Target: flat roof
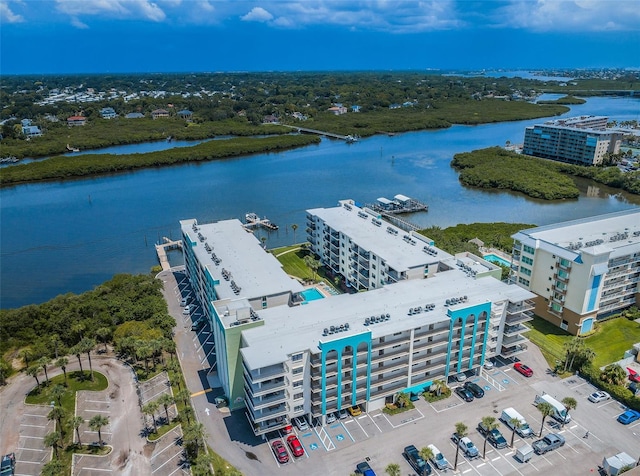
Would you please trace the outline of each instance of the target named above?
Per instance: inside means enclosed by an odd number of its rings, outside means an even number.
[[[362,209],[353,204],[348,204],[348,208],[344,206],[329,208],[319,208],[307,210],[309,214],[317,216],[333,229],[349,237],[361,247],[377,255],[396,271],[401,271],[433,264],[452,257],[453,256],[435,247],[430,247],[435,254],[429,254],[423,251],[423,246],[429,246],[431,240],[424,236],[417,233],[405,231],[383,220],[380,215],[367,209]],[[381,221],[381,225],[377,226],[372,220],[375,219]],[[413,240],[413,245],[409,239]]]
[[[449,320],[448,311],[489,302],[498,302],[506,300],[517,302],[535,297],[533,293],[515,285],[509,285],[490,277],[475,279],[456,269],[439,273],[433,277],[426,279],[407,280],[362,293],[339,295],[313,301],[305,305],[291,307],[281,306],[259,311],[258,315],[264,320],[264,325],[243,331],[243,339],[248,346],[241,349],[243,357],[249,368],[254,369],[283,362],[292,354],[309,350],[317,353],[319,343],[340,339],[350,335],[370,333],[373,339],[429,324]],[[389,313],[391,319],[368,326],[364,326],[365,318]],[[326,327],[343,325],[349,323],[349,330],[326,336],[321,335]],[[407,314],[410,309],[430,303],[436,304],[434,310],[412,315]],[[447,307],[445,303],[448,298],[466,296],[467,302]]]
[[[631,248],[640,250],[640,208],[634,208],[600,216],[590,217],[534,228],[522,230],[513,235],[514,239],[531,244],[532,240],[537,242],[537,245],[565,249],[576,255],[584,252],[592,254],[601,254],[609,252],[611,257],[622,256],[629,254]]]
[[[289,291],[295,293],[303,290],[303,286],[296,280],[290,277],[283,271],[281,263],[270,253],[263,248],[261,242],[251,233],[247,231],[238,219],[226,220],[208,224],[198,224],[195,219],[180,221],[182,231],[196,244],[193,248],[194,255],[219,283],[215,288],[219,299],[244,297],[251,299],[284,293]],[[231,286],[231,280],[242,290],[236,295]],[[211,259],[215,255],[220,260],[218,265]],[[230,279],[226,280],[222,269],[229,273]],[[207,251],[205,244],[209,245],[211,252]],[[192,228],[195,223],[197,227],[197,232]],[[200,241],[199,234],[205,239]]]

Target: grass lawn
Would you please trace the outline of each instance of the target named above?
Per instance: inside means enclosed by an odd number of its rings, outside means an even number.
[[[592,349],[597,354],[592,364],[597,367],[602,367],[623,358],[625,351],[631,349],[633,344],[640,341],[640,324],[622,317],[595,324],[597,331],[584,339],[586,346]],[[556,360],[563,361],[565,356],[563,345],[574,337],[573,336],[554,325],[535,315],[534,320],[525,324],[532,329],[525,333],[526,337],[540,348],[550,367],[554,368]]]
[[[285,272],[290,275],[298,277],[302,279],[313,279],[313,271],[307,267],[303,259],[307,253],[298,245],[288,247],[275,249],[269,252],[273,253],[282,264]],[[319,276],[316,272],[316,278]]]

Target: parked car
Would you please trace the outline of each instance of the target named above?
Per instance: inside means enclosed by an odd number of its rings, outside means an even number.
[[[472,459],[478,457],[479,453],[477,448],[474,444],[468,437],[464,437],[460,438],[460,437],[457,433],[453,433],[452,438],[453,442],[459,446],[459,447],[464,453],[468,458]]]
[[[410,401],[413,402],[418,401],[420,398],[420,393],[412,392],[410,394]]]
[[[295,457],[299,457],[303,455],[304,453],[304,449],[296,435],[289,435],[291,436],[287,437],[287,442],[291,451]]]
[[[338,411],[338,414],[340,419],[344,419],[348,417],[349,415],[349,413],[344,409],[342,409]]]
[[[485,369],[490,370],[494,368],[494,364],[491,360],[487,360],[486,362],[485,360],[484,367]]]
[[[289,456],[285,447],[281,440],[276,440],[272,442],[272,449],[275,456],[279,463],[283,464],[289,462]]]
[[[16,459],[15,457],[15,453],[12,452],[3,456],[0,465],[0,476],[10,476],[14,474],[15,468],[15,463]]]
[[[358,416],[362,414],[361,407],[360,409],[359,405],[356,405],[349,408],[348,411],[351,416]]]
[[[296,417],[292,419],[295,425],[298,429],[300,431],[305,431],[309,429],[309,426],[307,420],[303,417]]]
[[[487,436],[487,439],[492,445],[498,449],[505,448],[507,445],[507,441],[502,434],[498,429],[494,429],[489,431],[487,427],[480,421],[477,428],[478,432],[483,436]]]
[[[606,392],[602,391],[597,391],[589,395],[588,400],[594,403],[599,403],[603,401],[609,400],[611,395]]]
[[[471,392],[475,398],[482,398],[484,395],[484,390],[477,384],[473,382],[468,381],[464,383],[464,388]]]
[[[201,318],[192,322],[191,330],[194,331],[199,331],[205,324],[205,320]]]
[[[431,449],[433,456],[431,459],[431,461],[437,469],[441,470],[446,469],[450,466],[448,461],[435,445],[429,443],[428,447]]]
[[[366,461],[364,462],[358,463],[356,467],[356,474],[359,474],[363,476],[376,476],[375,472],[373,470],[367,462]]]
[[[410,445],[404,448],[403,455],[408,462],[415,471],[420,475],[427,475],[431,474],[431,469],[428,463],[421,457],[417,449],[414,445]]]
[[[185,315],[189,315],[190,313],[190,306],[188,305],[186,305],[183,310],[182,314]]]
[[[637,410],[628,409],[623,413],[618,416],[617,421],[625,425],[632,423],[639,419],[640,419],[640,412],[636,411]]]
[[[461,382],[465,381],[467,377],[465,373],[457,373],[455,376],[455,380],[459,382]]]
[[[336,415],[332,412],[326,415],[326,423],[329,424],[334,423],[337,419]]]
[[[455,393],[461,398],[467,402],[471,402],[475,399],[472,393],[464,387],[458,387],[455,389]]]
[[[632,382],[640,383],[640,374],[636,371],[633,369],[629,367],[627,367],[627,370],[629,373],[628,379]]]
[[[564,445],[565,441],[564,437],[558,434],[550,433],[543,438],[534,442],[531,446],[532,446],[536,454],[540,455],[558,448]]]
[[[519,362],[514,364],[514,369],[518,372],[526,377],[529,377],[533,376],[533,370],[529,367]]]
[[[181,308],[182,307],[185,307],[188,303],[189,302],[189,298],[187,297],[183,297],[180,303]]]

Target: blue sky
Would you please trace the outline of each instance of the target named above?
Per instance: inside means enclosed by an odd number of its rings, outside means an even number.
[[[393,0],[359,1],[340,0],[266,1],[232,0],[0,0],[0,74],[100,73],[184,71],[401,70],[409,69],[560,68],[640,67],[640,0],[443,0],[409,1]]]

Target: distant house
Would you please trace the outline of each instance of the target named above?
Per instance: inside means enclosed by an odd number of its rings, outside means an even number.
[[[67,118],[67,125],[70,126],[84,126],[86,123],[86,117],[82,116],[71,116]]]
[[[402,104],[402,107],[412,107],[416,105],[417,103],[417,101],[407,101]]]
[[[402,107],[400,104],[394,103],[389,106],[389,109],[398,109]]]
[[[27,118],[23,119],[22,118],[21,123],[22,127],[27,127],[32,125],[32,121],[29,119],[25,119]]]
[[[357,113],[359,113],[361,109],[361,106],[357,105],[352,105],[351,108],[352,112]]]
[[[267,115],[263,117],[263,123],[271,124],[275,124],[279,122],[279,120],[276,116],[272,115]]]
[[[117,115],[115,111],[112,107],[106,107],[101,109],[100,114],[103,119],[111,119],[117,117]]]
[[[169,113],[167,110],[161,109],[157,109],[151,112],[151,114],[153,119],[164,118],[165,118],[169,117]]]
[[[129,113],[125,115],[125,118],[130,119],[143,118],[144,116],[145,115],[139,112],[132,112],[134,113]]]
[[[42,131],[38,128],[40,127],[32,125],[22,126],[22,133],[28,138],[34,137],[38,137],[42,136]]]
[[[335,115],[339,115],[346,114],[347,112],[347,108],[341,105],[336,105],[327,109],[328,112],[332,112]]]
[[[193,113],[190,111],[185,109],[177,112],[178,117],[179,117],[186,120],[187,121],[191,121],[192,119]]]
[[[306,121],[308,118],[308,117],[300,112],[297,112],[297,111],[292,114],[292,117],[298,120],[302,121]]]

